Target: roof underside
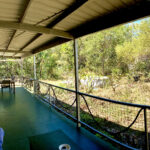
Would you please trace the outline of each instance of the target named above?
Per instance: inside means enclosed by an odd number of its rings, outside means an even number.
[[[150,15],[150,0],[41,0],[0,0],[0,57],[7,58],[22,58],[36,53],[71,40],[82,36],[91,33],[107,28],[143,17]]]

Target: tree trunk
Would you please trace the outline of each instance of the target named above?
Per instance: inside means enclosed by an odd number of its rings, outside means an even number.
[[[102,73],[104,77],[105,74],[105,60],[103,56],[102,61]]]

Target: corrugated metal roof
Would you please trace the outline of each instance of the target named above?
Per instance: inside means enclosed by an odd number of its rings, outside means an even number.
[[[142,17],[148,16],[150,13],[150,0],[41,0],[0,0],[0,56],[4,57],[8,57],[17,58],[24,57],[32,54],[71,40],[68,36],[68,33],[72,35],[76,38],[100,30],[116,25],[130,21]],[[50,34],[46,34],[45,31],[49,31]],[[32,32],[35,27],[36,31]],[[53,29],[50,31],[46,29]],[[6,23],[8,24],[6,29]],[[15,25],[12,23],[17,23]],[[9,21],[5,22],[4,21]]]

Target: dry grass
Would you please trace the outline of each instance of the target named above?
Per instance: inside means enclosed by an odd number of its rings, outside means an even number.
[[[98,96],[103,97],[120,101],[128,102],[137,104],[141,104],[150,105],[150,82],[146,82],[142,81],[136,82],[129,80],[125,78],[122,78],[119,82],[119,83],[116,88],[115,92],[114,92],[112,87],[110,86],[109,86],[102,88],[98,88],[94,90],[90,91],[92,92],[87,94],[92,94]],[[62,80],[42,80],[43,82],[50,83],[54,85],[56,85],[68,88],[69,88],[73,89],[71,88],[75,85],[70,84],[70,85],[63,83],[62,84]],[[80,89],[81,92],[88,92],[83,89]]]
[[[94,91],[90,94],[96,95],[102,97],[103,97],[120,101],[133,103],[138,104],[150,105],[150,83],[142,81],[137,82],[129,81],[125,79],[122,79],[117,87],[115,93],[113,90],[111,87],[111,86],[104,88],[100,88],[96,90],[92,90]]]

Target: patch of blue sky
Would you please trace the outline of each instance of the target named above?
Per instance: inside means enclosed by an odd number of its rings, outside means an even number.
[[[127,25],[138,24],[142,22],[142,21],[146,21],[146,20],[150,19],[150,17],[146,17],[146,18],[139,19],[129,23],[127,23]]]
[[[133,27],[135,25],[135,24],[139,24],[143,21],[150,20],[150,17],[146,17],[146,18],[139,19],[128,23],[124,25],[129,26]],[[139,31],[136,29],[136,30],[133,28],[132,34],[134,37],[138,36]]]

